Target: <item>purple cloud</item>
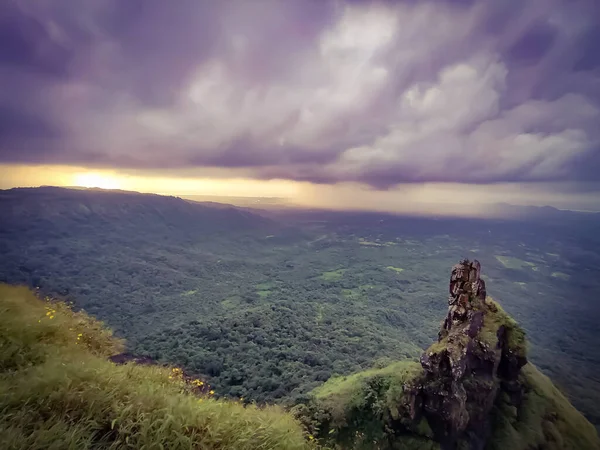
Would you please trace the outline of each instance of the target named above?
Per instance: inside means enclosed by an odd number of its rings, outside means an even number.
[[[167,1],[11,1],[0,5],[0,162],[38,162],[138,169],[206,169],[241,171],[252,178],[280,178],[328,183],[354,181],[385,188],[400,182],[448,181],[474,183],[503,182],[600,181],[600,52],[595,48],[600,28],[600,7],[593,1],[564,2],[557,0],[506,1],[352,2],[262,0],[257,2]]]

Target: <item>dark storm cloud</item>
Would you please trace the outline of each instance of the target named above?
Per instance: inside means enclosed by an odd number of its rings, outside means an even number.
[[[257,178],[282,178],[320,182],[358,181],[382,188],[401,182],[454,181],[476,183],[516,181],[600,180],[600,54],[597,49],[600,9],[593,0],[571,3],[549,0],[386,2],[280,0],[215,2],[190,0],[22,1],[9,0],[0,6],[0,161],[75,164],[136,169],[231,168]]]
[[[540,21],[533,24],[522,34],[514,45],[509,49],[508,56],[513,63],[536,64],[550,51],[559,34],[557,27],[550,24],[546,21]]]
[[[579,42],[576,46],[577,57],[573,69],[576,71],[583,71],[581,72],[596,70],[600,70],[600,49],[598,45],[600,41],[600,24],[597,24],[584,31],[579,38]]]

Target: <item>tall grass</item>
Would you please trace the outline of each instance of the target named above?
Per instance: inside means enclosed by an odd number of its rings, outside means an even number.
[[[494,414],[494,433],[489,450],[541,448],[551,450],[600,450],[600,440],[593,425],[585,419],[583,415],[573,407],[567,398],[555,387],[550,379],[544,375],[532,364],[527,364],[522,368],[521,379],[526,388],[526,392],[519,410],[502,401],[498,402]]]
[[[186,394],[182,381],[170,379],[171,371],[167,368],[129,365],[117,366],[107,360],[106,356],[119,352],[123,343],[111,336],[110,331],[84,313],[73,312],[66,304],[40,300],[26,288],[0,285],[0,448],[5,449],[195,449],[305,449],[317,447],[294,419],[279,407],[244,406],[236,402]]]

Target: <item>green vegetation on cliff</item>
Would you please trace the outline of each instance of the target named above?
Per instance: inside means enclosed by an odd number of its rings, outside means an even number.
[[[322,442],[337,448],[351,449],[394,448],[394,442],[404,449],[419,449],[426,450],[439,448],[438,444],[432,441],[432,435],[426,421],[412,426],[405,410],[405,389],[421,376],[423,372],[419,363],[412,360],[404,360],[379,368],[375,368],[342,377],[334,377],[313,391],[311,400],[305,405],[298,405],[295,409],[295,413],[315,435],[319,436]],[[413,429],[411,434],[406,433],[401,439],[397,439],[390,427],[393,423],[401,423]]]
[[[383,368],[364,371],[349,376],[332,379],[314,391],[310,404],[297,406],[296,412],[301,420],[325,443],[335,448],[352,449],[406,449],[431,450],[440,449],[439,444],[432,439],[432,431],[424,418],[414,426],[406,415],[405,390],[411,387],[421,371],[420,365],[413,361],[400,361]],[[502,397],[493,408],[493,433],[486,448],[490,450],[525,450],[533,448],[542,448],[550,450],[600,450],[600,441],[595,429],[553,384],[549,378],[544,375],[532,364],[528,364],[522,369],[521,380],[526,389],[522,405],[517,409]],[[393,428],[410,427],[399,432]]]
[[[171,369],[155,366],[115,365],[105,358],[121,350],[122,343],[98,322],[83,313],[75,313],[65,304],[40,300],[26,288],[0,285],[0,449],[87,449],[122,448],[153,449],[168,448],[237,449],[305,449],[313,446],[296,421],[279,407],[257,407],[188,393],[184,382],[173,379]]]
[[[296,407],[295,412],[308,429],[323,443],[337,449],[414,449],[431,450],[441,448],[433,428],[440,419],[465,426],[459,417],[488,417],[492,432],[485,440],[487,450],[509,449],[514,450],[544,449],[553,450],[599,450],[600,442],[596,430],[556,387],[531,362],[520,368],[525,361],[526,347],[525,334],[516,322],[495,302],[489,299],[484,303],[476,301],[466,322],[458,322],[448,331],[443,329],[441,339],[426,350],[421,364],[411,359],[341,377],[335,377],[312,391],[309,402]],[[457,434],[459,448],[471,448],[467,439],[478,429],[468,429],[467,433]],[[463,379],[466,394],[463,401],[452,386]],[[477,332],[471,340],[465,332],[479,323]],[[473,425],[483,431],[486,427],[481,421]],[[487,397],[492,400],[487,409],[483,406]]]
[[[600,449],[600,442],[596,430],[556,387],[548,377],[544,375],[532,364],[528,364],[522,368],[521,380],[526,389],[523,403],[520,408],[511,407],[504,397],[498,401],[495,407],[493,424],[494,432],[489,446],[490,450],[510,449],[515,450],[535,448],[541,448],[551,450],[595,450]]]

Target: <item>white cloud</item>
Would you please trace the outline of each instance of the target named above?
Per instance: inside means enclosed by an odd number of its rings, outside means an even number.
[[[174,97],[175,101],[156,108],[141,104],[134,94],[98,87],[95,79],[70,82],[55,97],[70,133],[70,145],[80,153],[89,152],[119,161],[142,161],[152,167],[220,165],[223,153],[231,160],[246,152],[257,158],[239,158],[245,175],[327,180],[360,180],[376,183],[380,173],[390,180],[448,180],[539,179],[567,175],[569,163],[595,143],[590,131],[600,117],[597,107],[574,93],[555,99],[531,99],[505,110],[510,65],[493,52],[485,37],[472,43],[480,18],[477,8],[454,8],[444,4],[420,3],[414,4],[346,6],[339,17],[290,60],[297,71],[291,76],[272,77],[266,83],[253,79],[249,65],[271,62],[268,45],[262,54],[252,27],[239,12],[233,15],[245,26],[238,30],[224,19],[224,52],[214,51],[198,65]],[[91,61],[101,65],[120,51],[116,41],[102,40],[90,52]],[[285,22],[277,10],[269,11],[278,25]],[[110,65],[95,74],[102,79]]]
[[[441,70],[435,83],[426,84],[420,83],[409,87],[402,95],[397,115],[392,118],[386,134],[374,140],[372,144],[346,150],[337,162],[330,167],[331,173],[341,177],[345,173],[352,173],[358,179],[370,171],[389,171],[395,169],[412,179],[463,180],[480,181],[516,177],[522,177],[534,180],[561,176],[569,172],[568,163],[590,147],[591,138],[584,130],[586,123],[600,118],[600,111],[582,97],[570,95],[551,101],[531,100],[507,111],[501,111],[500,102],[507,74],[506,67],[500,62],[486,57],[478,57],[471,61],[452,65]]]
[[[127,155],[133,148],[153,144],[144,151],[147,158],[162,158],[167,147],[171,155],[195,154],[199,160],[217,155],[238,139],[251,139],[258,145],[268,148],[273,158],[277,159],[277,151],[284,153],[290,147],[301,147],[308,152],[321,149],[349,137],[339,135],[338,128],[354,116],[362,114],[388,81],[388,69],[375,58],[393,39],[396,23],[394,16],[379,8],[368,9],[349,7],[337,23],[321,35],[317,51],[307,54],[299,65],[307,76],[292,80],[282,80],[266,86],[255,84],[224,61],[216,58],[198,68],[177,104],[155,109],[139,108],[126,101],[110,107],[110,115],[103,116],[99,113],[75,132],[82,141],[101,134],[101,129],[109,128],[117,132],[103,136],[113,156]],[[236,53],[245,52],[241,39],[236,38]]]

